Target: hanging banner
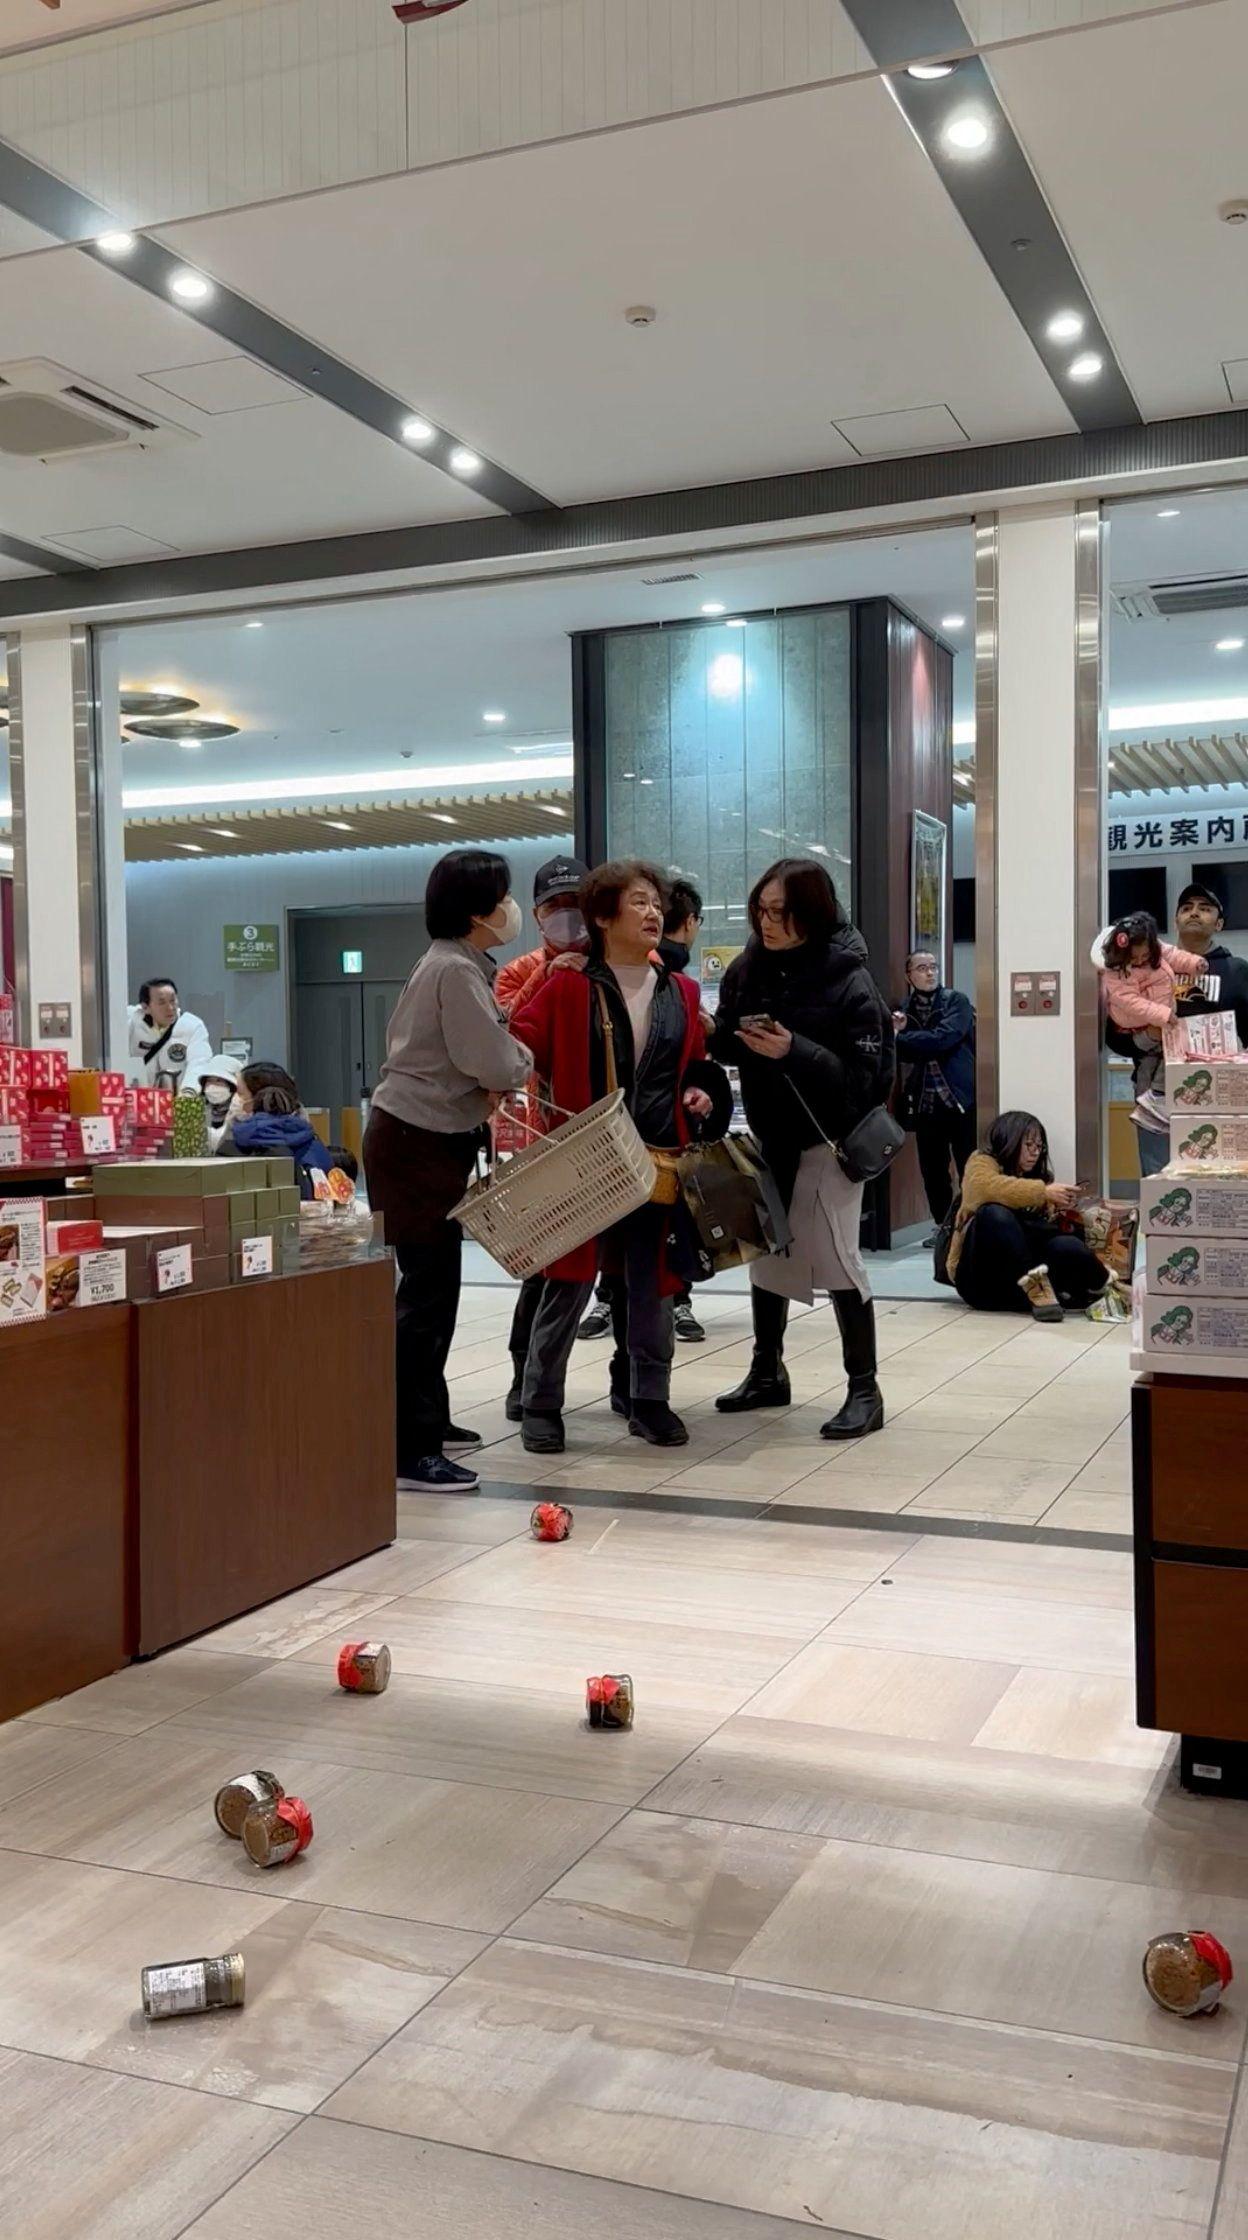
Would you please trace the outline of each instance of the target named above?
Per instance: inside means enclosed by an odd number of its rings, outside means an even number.
[[[1226,850],[1242,851],[1248,847],[1248,811],[1111,819],[1107,826],[1107,852],[1111,858],[1135,857]]]

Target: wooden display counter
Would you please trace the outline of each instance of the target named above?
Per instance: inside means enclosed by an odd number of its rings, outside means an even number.
[[[127,1605],[127,1525],[130,1477],[131,1309],[120,1305],[65,1314],[0,1332],[0,1721],[115,1671],[128,1660],[130,1635]]]
[[[386,1257],[134,1305],[80,1310],[0,1333],[0,1720],[110,1673],[128,1660],[191,1638],[373,1552],[395,1538],[393,1263]]]
[[[1140,1726],[1175,1731],[1183,1737],[1182,1771],[1190,1786],[1243,1795],[1248,1777],[1248,1414],[1248,1381],[1167,1375],[1137,1379],[1132,1396],[1136,1592],[1137,1715]]]

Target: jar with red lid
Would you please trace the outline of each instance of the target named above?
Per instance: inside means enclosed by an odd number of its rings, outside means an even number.
[[[312,1817],[306,1805],[299,1797],[282,1797],[253,1807],[244,1821],[242,1839],[245,1849],[256,1864],[267,1868],[287,1863],[307,1847],[313,1836]]]
[[[1144,1983],[1154,2001],[1167,2011],[1185,2018],[1216,2011],[1224,1991],[1233,1979],[1232,1963],[1224,1946],[1208,1931],[1164,1933],[1152,1939],[1146,1949],[1143,1964]]]
[[[214,1801],[215,1818],[222,1831],[232,1838],[240,1840],[248,1812],[256,1806],[276,1801],[284,1795],[283,1785],[273,1773],[258,1768],[234,1778],[220,1787]]]
[[[541,1502],[534,1507],[530,1517],[530,1530],[537,1540],[547,1542],[558,1542],[568,1538],[573,1528],[573,1514],[570,1508],[554,1502]]]
[[[587,1717],[591,1728],[627,1729],[632,1727],[634,1718],[634,1696],[631,1675],[619,1674],[590,1677],[586,1685]]]
[[[349,1692],[384,1693],[391,1676],[392,1662],[389,1647],[383,1642],[362,1641],[345,1644],[340,1652],[337,1663],[338,1686]]]

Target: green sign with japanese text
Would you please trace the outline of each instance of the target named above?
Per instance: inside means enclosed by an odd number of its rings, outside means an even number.
[[[226,970],[232,972],[258,972],[279,970],[280,962],[278,925],[228,924],[224,928],[224,961]]]

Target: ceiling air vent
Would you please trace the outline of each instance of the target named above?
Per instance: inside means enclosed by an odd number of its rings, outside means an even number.
[[[0,456],[48,461],[95,451],[150,447],[188,439],[186,431],[143,412],[127,400],[114,397],[50,361],[33,359],[0,366]]]
[[[1237,574],[1198,579],[1176,580],[1128,587],[1112,595],[1111,603],[1114,610],[1126,620],[1166,619],[1248,607],[1248,575]]]
[[[675,572],[641,577],[641,581],[648,586],[661,586],[700,580],[696,571],[679,571]]]

